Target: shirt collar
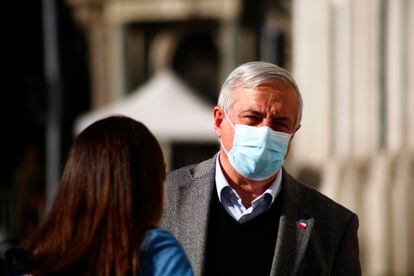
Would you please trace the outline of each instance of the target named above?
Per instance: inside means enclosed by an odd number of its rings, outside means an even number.
[[[215,177],[216,188],[218,195],[219,201],[222,202],[221,195],[224,188],[228,187],[238,196],[237,192],[229,185],[227,180],[225,177],[221,167],[219,158],[220,154],[221,153],[217,154],[216,162]],[[277,176],[273,182],[264,192],[264,193],[257,198],[251,203],[253,203],[260,198],[265,194],[269,194],[271,197],[271,201],[269,205],[270,206],[274,201],[281,189],[282,177],[282,171],[280,168],[277,173]]]

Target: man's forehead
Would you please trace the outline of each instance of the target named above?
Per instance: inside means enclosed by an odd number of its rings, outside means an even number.
[[[283,110],[289,109],[289,110],[297,108],[297,94],[295,89],[290,86],[282,86],[267,85],[254,88],[237,88],[239,89],[236,93],[231,109],[235,108],[240,112],[249,109],[256,110],[260,112],[264,112],[267,110],[275,108],[280,112]]]
[[[241,87],[237,88],[235,95],[235,101],[241,101],[250,100],[260,96],[265,95],[273,99],[282,100],[286,99],[287,100],[291,99],[297,101],[297,94],[295,88],[287,83],[283,83],[276,84],[266,83],[256,87]]]
[[[286,79],[281,77],[277,77],[270,80],[265,81],[267,82],[263,82],[255,86],[255,88],[259,89],[262,88],[266,88],[270,89],[278,87],[281,88],[289,90],[294,89],[292,90],[296,90],[296,87]]]

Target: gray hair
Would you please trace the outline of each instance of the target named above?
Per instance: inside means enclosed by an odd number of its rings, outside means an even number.
[[[222,85],[218,101],[218,106],[227,113],[228,113],[235,102],[233,90],[238,87],[242,86],[248,88],[255,88],[265,83],[267,83],[275,79],[283,79],[293,86],[297,93],[298,103],[298,110],[295,124],[295,128],[299,126],[301,121],[303,105],[301,94],[296,83],[290,73],[286,70],[276,65],[267,62],[253,61],[254,62],[249,62],[242,65],[233,70]]]

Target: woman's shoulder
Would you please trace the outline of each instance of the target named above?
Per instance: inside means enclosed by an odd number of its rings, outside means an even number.
[[[143,266],[143,275],[193,275],[190,263],[182,247],[173,235],[167,230],[160,228],[154,228],[147,231],[141,247],[141,255]]]
[[[148,230],[145,235],[141,248],[143,254],[158,254],[161,252],[165,253],[167,251],[176,251],[184,253],[184,251],[181,246],[172,233],[165,229],[157,227],[158,228],[153,228]]]
[[[155,227],[150,229],[146,232],[145,238],[149,238],[164,237],[171,238],[175,239],[172,233],[169,231],[163,228],[159,227]]]

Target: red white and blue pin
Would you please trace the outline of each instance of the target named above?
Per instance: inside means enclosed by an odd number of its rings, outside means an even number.
[[[306,229],[307,225],[307,222],[304,220],[300,220],[296,222],[297,227],[298,227],[303,230]]]

